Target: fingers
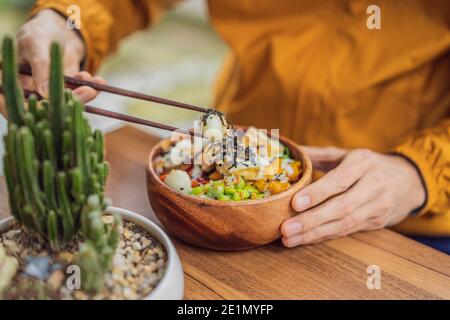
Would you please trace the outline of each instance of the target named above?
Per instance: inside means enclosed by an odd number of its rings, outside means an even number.
[[[20,32],[18,37],[19,49],[19,53],[20,61],[29,64],[32,70],[33,78],[33,82],[32,83],[29,77],[22,77],[22,82],[25,88],[29,90],[35,90],[42,96],[48,98],[49,74],[50,63],[49,60],[49,43],[45,41],[37,42],[30,36]],[[79,72],[79,56],[73,54],[69,51],[64,53],[64,72],[66,75],[78,77],[80,79],[86,80],[98,83],[104,84],[105,80],[100,77],[93,77],[87,71]],[[86,86],[84,86],[74,90],[73,92],[76,97],[83,102],[87,102],[95,99],[98,94],[96,90]]]
[[[98,94],[98,92],[94,89],[90,87],[86,86],[82,86],[73,90],[73,93],[76,98],[85,103],[90,101],[96,98]],[[88,72],[82,71],[74,76],[80,79],[97,83],[101,84],[105,84],[106,82],[103,78],[96,76],[97,77],[92,77]]]
[[[7,117],[7,115],[5,103],[3,96],[3,95],[0,94],[0,114],[4,116],[6,119]]]
[[[23,75],[19,75],[19,78],[23,88],[27,90],[35,91],[35,85],[32,77]]]
[[[374,201],[372,201],[362,206],[349,215],[344,217],[343,219],[332,221],[319,226],[304,233],[289,237],[283,236],[282,241],[285,246],[290,247],[301,245],[312,244],[341,237],[363,230],[372,230],[379,229],[385,226],[384,216],[380,216]]]
[[[302,234],[292,237],[286,238],[288,237],[283,237],[282,240],[283,244],[287,247],[294,247],[300,245],[310,244],[318,242],[325,240],[325,238],[332,238],[334,234],[336,238],[341,226],[342,220],[338,220],[340,221],[335,221],[327,223],[304,234]]]
[[[329,222],[342,219],[350,215],[369,202],[373,200],[374,194],[372,189],[367,180],[361,179],[346,193],[336,196],[325,202],[317,206],[283,222],[281,229],[283,236],[288,237],[293,237],[301,233],[305,233]]]
[[[19,56],[19,62],[28,64],[31,68],[33,76],[34,88],[43,97],[48,98],[48,93],[50,61],[50,46],[52,42],[56,42],[60,44],[64,53],[64,64],[65,74],[70,75],[75,75],[79,70],[79,64],[85,53],[85,46],[82,40],[77,33],[65,27],[66,22],[64,18],[52,10],[46,9],[41,11],[23,25],[20,29],[17,35],[17,40]],[[29,81],[25,80],[26,86],[31,87]]]
[[[93,77],[91,81],[99,84],[105,84],[108,82],[105,79],[99,76],[94,76],[96,77]]]
[[[362,230],[373,230],[401,222],[411,211],[411,206],[404,204],[419,196],[418,204],[422,202],[420,181],[418,179],[416,188],[419,192],[411,196],[410,182],[411,172],[403,169],[411,169],[410,165],[404,167],[402,162],[393,156],[382,155],[366,150],[356,150],[349,153],[338,167],[330,172],[322,179],[300,191],[295,197],[307,197],[310,201],[302,206],[303,213],[284,222],[281,229],[284,244],[289,247],[304,244],[309,244],[340,237]],[[297,199],[293,199],[293,207],[298,209],[299,205],[294,203]]]
[[[70,53],[65,52],[64,55],[64,74],[68,76],[74,76],[79,72],[80,64],[77,56]]]
[[[323,178],[299,191],[292,199],[292,205],[295,211],[303,211],[319,204],[329,198],[345,191],[349,188],[364,175],[366,171],[370,168],[372,155],[371,151],[363,149],[359,149],[351,152],[346,156],[340,165],[326,174]]]
[[[33,76],[34,87],[39,94],[45,97],[48,97],[49,70],[50,66],[49,57],[49,43],[45,41],[39,42],[33,41],[35,40],[30,38],[32,37],[24,36],[18,41],[19,49],[19,61],[29,64],[31,68]]]

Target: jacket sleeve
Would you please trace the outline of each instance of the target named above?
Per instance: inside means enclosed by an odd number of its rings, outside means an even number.
[[[442,214],[450,212],[450,118],[446,118],[437,125],[426,129],[411,136],[393,150],[394,152],[402,155],[410,159],[417,167],[421,174],[427,193],[427,198],[425,203],[418,213],[419,214],[430,212],[434,214]]]
[[[174,0],[38,0],[32,10],[32,15],[43,9],[52,9],[67,17],[71,15],[70,7],[74,5],[79,7],[81,26],[80,32],[86,45],[85,69],[93,73],[98,69],[105,57],[116,49],[119,41],[131,33],[137,30],[143,29],[156,22],[162,15],[164,11],[172,7],[178,1]]]

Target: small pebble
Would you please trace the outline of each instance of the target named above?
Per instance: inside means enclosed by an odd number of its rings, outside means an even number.
[[[54,271],[48,279],[47,282],[52,288],[54,290],[56,290],[60,288],[65,277],[64,273],[60,270],[56,270],[58,271]]]
[[[38,279],[43,280],[47,279],[49,277],[50,261],[50,257],[46,256],[42,257],[28,257],[27,259],[27,263],[25,269],[25,273],[30,276]]]
[[[22,230],[20,229],[12,229],[2,235],[7,239],[14,239],[14,237],[18,235],[18,234],[22,232]]]
[[[16,242],[12,240],[10,240],[6,239],[8,240],[3,240],[3,244],[6,249],[9,253],[14,255],[20,252],[20,250]]]
[[[124,229],[123,234],[123,236],[126,237],[124,238],[128,240],[132,238],[133,234],[128,228]]]
[[[72,254],[72,253],[65,251],[58,253],[57,259],[67,264],[71,263],[74,259],[74,254]]]
[[[151,243],[151,241],[145,238],[142,238],[141,241],[141,248],[144,249],[148,248]]]
[[[86,300],[88,299],[88,295],[82,291],[80,290],[76,290],[73,295],[75,299],[80,300]]]
[[[133,239],[136,240],[140,239],[141,235],[139,233],[135,233],[133,236]]]
[[[114,220],[114,217],[111,215],[106,215],[102,216],[102,221],[106,224],[113,224]]]

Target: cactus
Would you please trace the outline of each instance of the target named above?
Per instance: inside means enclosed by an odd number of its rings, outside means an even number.
[[[12,38],[6,37],[3,42],[3,86],[8,115],[8,132],[5,138],[5,148],[4,165],[11,210],[17,221],[46,241],[53,250],[57,251],[70,241],[80,230],[86,242],[81,248],[80,259],[86,267],[91,268],[96,262],[85,262],[88,257],[95,256],[98,261],[102,272],[109,270],[117,242],[110,239],[117,237],[118,225],[108,231],[101,221],[102,213],[106,206],[103,195],[106,179],[109,169],[103,153],[104,146],[103,136],[100,131],[92,131],[83,115],[84,105],[75,99],[69,89],[65,91],[62,67],[62,54],[59,45],[55,43],[51,45],[51,67],[50,71],[49,100],[39,100],[34,96],[30,96],[27,104],[18,79],[14,44]],[[95,268],[84,273],[99,271]],[[100,286],[92,285],[92,289]]]
[[[3,71],[2,82],[5,89],[5,100],[8,114],[11,122],[20,125],[23,121],[22,116],[24,113],[24,95],[16,76],[17,72],[16,56],[14,54],[14,43],[11,38],[6,38],[3,42],[3,52],[2,59],[4,63],[3,66]],[[14,75],[13,77],[10,75]]]
[[[114,249],[118,245],[120,233],[119,229],[121,225],[121,220],[119,216],[114,216],[112,225],[105,226],[102,220],[102,211],[99,210],[100,200],[96,194],[89,197],[81,216],[82,231],[86,241],[81,247],[76,259],[78,267],[79,265],[82,271],[81,276],[83,290],[90,292],[97,292],[103,289],[103,280],[102,275],[111,268],[114,254]]]

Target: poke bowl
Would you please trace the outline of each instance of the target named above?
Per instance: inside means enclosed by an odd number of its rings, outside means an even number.
[[[170,187],[166,182],[158,167],[162,156],[173,143],[167,139],[162,140],[153,147],[149,155],[147,170],[147,190],[150,203],[157,217],[169,232],[184,241],[192,245],[210,249],[226,251],[238,251],[257,247],[272,242],[281,236],[280,229],[282,222],[296,214],[291,205],[293,195],[310,183],[312,178],[312,165],[310,159],[299,147],[296,143],[283,136],[279,136],[279,141],[285,150],[289,152],[291,160],[300,165],[298,179],[282,190],[271,194],[257,192],[243,201],[233,201],[234,194],[232,190],[227,194],[222,193],[218,195],[208,191],[198,195],[198,188],[209,188],[223,189],[218,181],[210,181],[201,186],[192,186],[189,193],[180,189],[175,190],[177,185]],[[239,128],[246,132],[253,128],[241,126]],[[215,170],[212,175],[216,174]]]

